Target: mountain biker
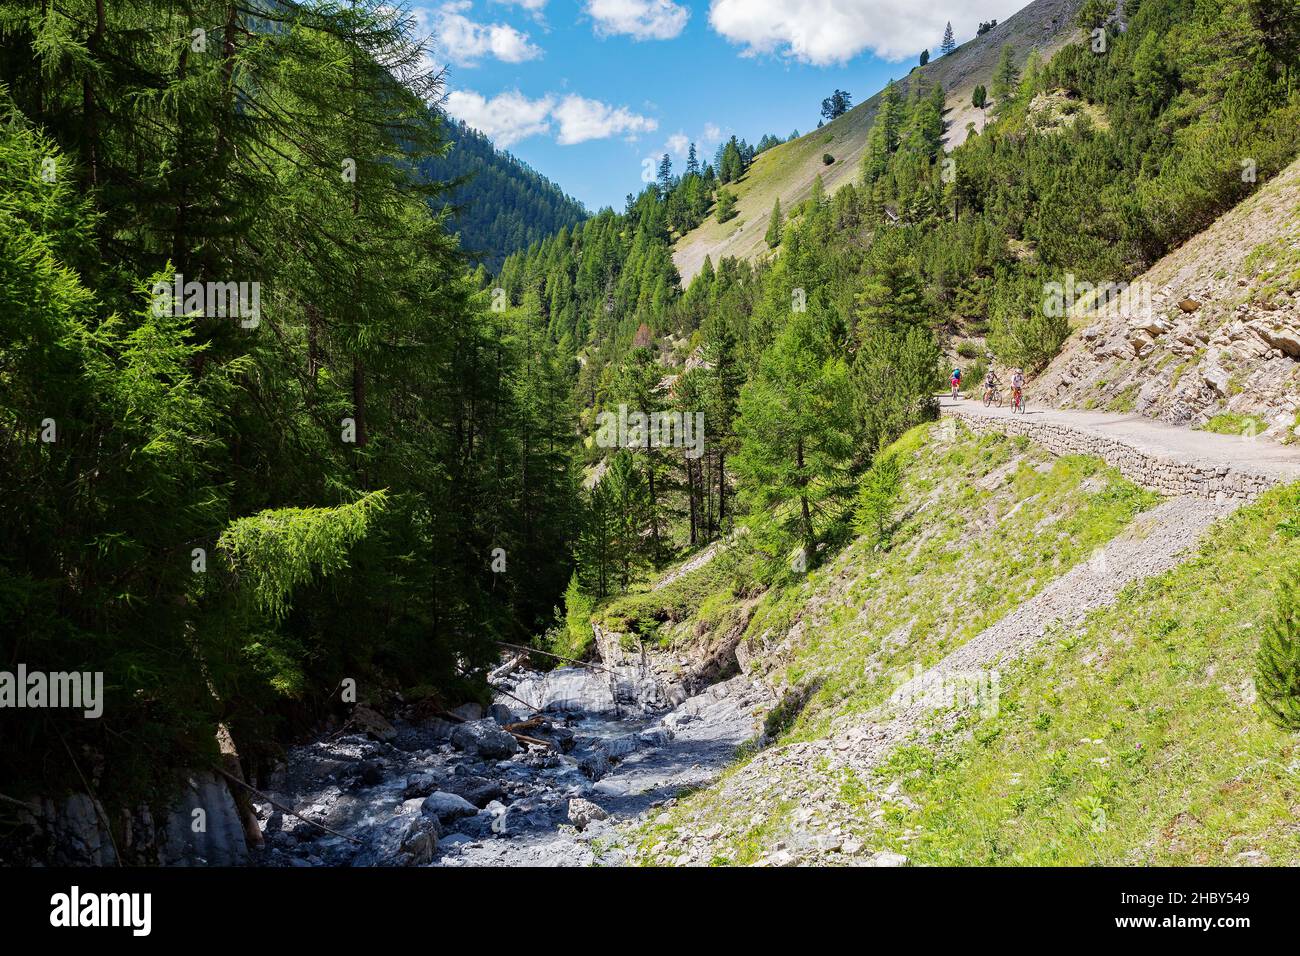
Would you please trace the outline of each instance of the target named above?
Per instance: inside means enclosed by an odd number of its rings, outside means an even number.
[[[1000,384],[995,372],[991,367],[987,372],[984,381],[984,395],[987,400]]]
[[[957,399],[960,388],[962,376],[960,368],[954,368],[951,375],[951,385],[953,397]]]
[[[1023,388],[1025,380],[1025,376],[1021,367],[1017,367],[1012,370],[1011,382],[1013,401],[1012,408],[1020,408],[1022,405]]]

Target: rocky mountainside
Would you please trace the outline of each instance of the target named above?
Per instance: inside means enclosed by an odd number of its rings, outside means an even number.
[[[1130,284],[1129,294],[1101,309],[1082,303],[1073,321],[1078,328],[1060,355],[1030,390],[1031,397],[1065,408],[1094,408],[1137,413],[1178,425],[1254,434],[1289,443],[1298,437],[1300,402],[1300,162],[1296,162],[1247,200]]]
[[[723,257],[754,259],[769,251],[764,238],[774,200],[778,198],[786,211],[810,197],[815,178],[821,174],[827,194],[860,177],[859,167],[882,94],[878,92],[825,126],[762,153],[739,182],[732,187],[738,198],[736,217],[722,224],[712,216],[677,242],[673,258],[685,284],[700,270],[707,255],[715,264]],[[969,122],[983,122],[970,101],[976,84],[989,85],[1003,46],[1010,43],[1021,66],[1035,50],[1045,59],[1076,35],[1075,16],[1083,0],[1036,0],[988,32],[965,43],[954,52],[915,69],[897,82],[904,95],[912,82],[942,85],[947,93],[947,144],[950,149],[965,141]]]

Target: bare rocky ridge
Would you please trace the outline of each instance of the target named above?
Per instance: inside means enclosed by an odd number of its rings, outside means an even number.
[[[1265,437],[1277,441],[1296,441],[1300,410],[1300,161],[1296,162],[1219,220],[1136,279],[1130,288],[1150,290],[1151,311],[1132,307],[1135,297],[1130,297],[1127,308],[1107,308],[1097,319],[1079,319],[1080,327],[1051,366],[1030,388],[1030,398],[1060,407],[1130,411],[1176,425],[1198,427],[1222,412],[1256,418]]]

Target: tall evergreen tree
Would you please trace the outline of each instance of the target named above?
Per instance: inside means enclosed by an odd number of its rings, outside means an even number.
[[[951,22],[947,22],[940,49],[941,51],[941,56],[945,56],[953,52],[956,48],[956,44],[953,30]]]
[[[784,225],[779,196],[774,203],[765,237],[766,242],[769,248],[776,248],[780,243]]]

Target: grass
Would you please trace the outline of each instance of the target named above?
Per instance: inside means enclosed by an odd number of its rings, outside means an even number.
[[[911,667],[932,665],[1093,553],[1158,500],[1095,459],[1078,456],[1055,458],[1023,439],[975,435],[951,419],[909,431],[893,448],[904,464],[903,497],[907,508],[886,552],[855,543],[798,585],[766,593],[749,624],[745,636],[757,646],[792,645],[774,682],[806,691],[771,724],[781,745],[824,737],[834,717],[866,711],[885,701]],[[727,781],[745,769],[748,758],[742,758],[718,785],[680,802],[665,822],[651,825],[638,840],[644,853],[681,827],[719,825],[724,832],[715,842],[718,861],[748,863],[789,828],[794,804],[765,787],[756,803],[728,796]],[[868,808],[882,809],[863,780],[833,780],[849,818],[866,817]],[[892,803],[883,808],[883,817],[903,821],[910,811]]]
[[[788,684],[816,680],[819,686],[792,732],[799,736],[816,735],[829,717],[870,709],[887,699],[903,673],[915,665],[929,667],[1102,546],[1158,499],[1123,479],[1097,459],[1078,456],[1054,458],[1024,440],[994,435],[975,437],[959,426],[953,441],[930,440],[942,432],[943,424],[917,428],[895,446],[909,466],[902,497],[915,510],[894,533],[890,551],[880,556],[857,544],[801,588],[763,603],[750,626],[750,634],[771,626],[778,632],[803,611],[812,595],[829,596],[828,585],[849,570],[853,577],[817,609],[785,672]]]
[[[881,830],[880,841],[898,847],[909,828],[908,853],[917,863],[943,865],[1002,864],[1229,865],[1249,858],[1292,866],[1300,862],[1300,737],[1277,730],[1257,716],[1252,705],[1252,674],[1260,624],[1272,612],[1275,587],[1286,570],[1300,568],[1300,536],[1285,534],[1282,526],[1300,510],[1300,486],[1273,491],[1217,528],[1192,562],[1125,592],[1116,606],[1092,615],[1074,641],[1046,646],[1004,675],[999,715],[974,724],[913,768],[903,788],[919,808]]]
[[[1203,430],[1219,434],[1252,436],[1261,434],[1268,428],[1267,423],[1255,416],[1230,413],[1221,413],[1214,416],[1203,426]]]
[[[1107,411],[1124,414],[1133,412],[1135,407],[1139,389],[1136,384],[1131,384],[1123,389],[1108,402],[1106,406]]]

